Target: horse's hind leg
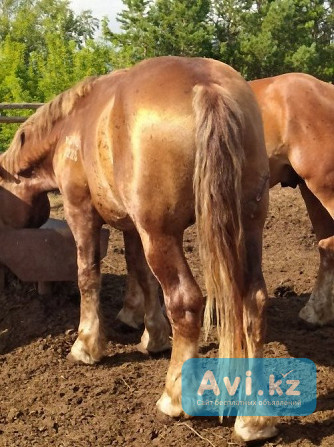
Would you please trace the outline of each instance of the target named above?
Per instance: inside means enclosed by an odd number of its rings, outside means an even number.
[[[313,291],[309,300],[306,305],[302,308],[299,314],[300,318],[312,324],[318,324],[323,325],[334,319],[334,220],[324,207],[304,183],[299,186],[304,200],[319,244],[320,262],[317,278]]]
[[[136,324],[138,316],[138,312],[144,311],[143,319],[145,324],[145,329],[138,348],[142,351],[147,352],[160,352],[170,348],[170,326],[162,312],[158,294],[158,283],[147,263],[140,238],[137,230],[124,232],[125,254],[128,270],[128,285],[125,302],[126,304],[121,311],[118,317],[126,323],[132,325]]]
[[[118,314],[116,319],[129,326],[137,329],[144,323],[145,305],[144,293],[137,276],[137,266],[139,262],[146,262],[146,259],[143,260],[143,251],[141,241],[139,246],[136,241],[133,241],[132,232],[123,232],[124,243],[125,247],[125,256],[127,267],[127,273],[128,271],[125,295],[123,299],[123,304],[122,308]],[[150,271],[152,278],[152,282],[154,277]]]
[[[118,314],[117,317],[118,320],[126,325],[135,329],[139,329],[144,322],[145,308],[145,303],[144,294],[142,289],[137,279],[136,273],[134,271],[133,267],[129,265],[127,260],[127,271],[128,271],[125,295],[124,295],[122,308]],[[125,249],[125,256],[127,253],[127,249]]]
[[[90,199],[79,201],[80,208],[70,202],[64,196],[64,205],[65,215],[74,237],[77,248],[78,282],[81,296],[80,315],[80,321],[77,338],[68,357],[70,360],[87,364],[92,364],[100,360],[103,354],[105,342],[100,320],[100,304],[99,300],[100,282],[100,231],[102,223],[100,218],[91,204]]]
[[[164,413],[173,417],[179,416],[182,412],[181,399],[181,370],[183,362],[190,358],[197,357],[198,351],[198,340],[200,332],[203,304],[203,298],[200,290],[193,277],[183,253],[182,242],[182,235],[177,236],[162,234],[141,232],[146,257],[151,268],[161,285],[164,293],[167,314],[172,326],[173,337],[171,359],[167,375],[165,389],[157,404],[159,409]]]
[[[262,270],[262,231],[266,214],[267,206],[263,203],[258,215],[246,216],[244,219],[245,243],[247,260],[245,290],[243,302],[243,317],[244,333],[246,338],[247,354],[248,358],[259,358],[263,357],[263,346],[266,327],[266,318],[265,311],[267,300],[267,292]],[[274,419],[267,416],[256,416],[240,417],[236,417],[235,428],[236,435],[246,441],[265,439],[275,436],[277,434],[277,430],[274,425]]]

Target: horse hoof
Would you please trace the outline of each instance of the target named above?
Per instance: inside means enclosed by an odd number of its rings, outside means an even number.
[[[310,299],[300,311],[298,317],[304,322],[308,325],[315,327],[321,327],[330,324],[334,322],[334,307],[330,307],[329,305],[327,309],[319,309],[318,313],[314,306],[314,302],[321,303],[321,296],[318,297],[318,299],[312,295]]]
[[[316,315],[312,308],[305,306],[300,311],[298,317],[303,320],[307,323],[313,325],[317,323],[317,320]]]
[[[140,352],[147,355],[152,354],[156,354],[161,353],[167,351],[171,349],[171,345],[169,340],[168,340],[164,343],[154,343],[143,341],[136,345],[136,349]]]
[[[237,419],[234,427],[234,431],[237,438],[245,442],[265,440],[277,436],[279,431],[275,426],[271,425],[265,426],[261,428],[257,426],[253,426],[247,425]]]
[[[162,424],[166,425],[170,425],[174,424],[175,420],[175,418],[173,418],[165,414],[159,410],[160,409],[156,407],[156,409],[154,412],[155,419],[158,421]]]
[[[97,363],[99,361],[94,359],[89,355],[87,354],[82,355],[79,359],[70,352],[66,357],[68,361],[74,364],[89,365],[93,365]]]
[[[169,336],[169,331],[167,336],[164,334],[158,334],[161,335],[154,340],[149,334],[146,327],[141,338],[141,342],[137,345],[137,349],[141,352],[147,354],[151,353],[153,354],[162,352],[167,351],[171,349],[171,344]]]
[[[172,402],[172,399],[168,395],[165,390],[162,395],[158,401],[157,402],[157,407],[163,414],[171,417],[174,418],[181,416],[183,414],[183,410],[180,404],[176,404]]]
[[[71,363],[78,364],[82,364],[84,363],[80,360],[76,359],[72,353],[70,352],[66,357],[66,359]]]
[[[137,316],[132,312],[121,309],[116,318],[118,320],[125,325],[134,329],[140,329],[144,321],[143,317],[139,316]]]
[[[138,328],[136,328],[125,323],[119,320],[115,320],[115,323],[113,327],[113,331],[117,333],[125,334],[129,334],[134,333],[138,331]]]
[[[150,353],[144,345],[143,343],[139,343],[135,346],[136,350],[145,355],[149,355]]]
[[[72,348],[70,352],[67,356],[67,358],[70,362],[75,363],[81,364],[92,365],[96,363],[101,359],[102,355],[98,356],[99,357],[94,357],[85,350],[82,343],[78,338],[72,347]]]

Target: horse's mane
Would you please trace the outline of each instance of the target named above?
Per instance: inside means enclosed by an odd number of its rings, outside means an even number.
[[[71,88],[61,93],[52,100],[41,107],[22,125],[25,126],[34,125],[34,132],[38,133],[37,138],[41,137],[45,132],[49,132],[56,121],[69,115],[75,107],[80,98],[84,97],[91,92],[93,86],[98,77],[96,76],[93,76],[86,78]]]
[[[50,132],[54,124],[59,120],[67,116],[73,111],[79,100],[90,93],[98,77],[93,76],[85,79],[69,89],[63,92],[41,107],[22,124],[17,131],[12,142],[7,151],[0,157],[1,166],[7,171],[12,174],[16,174],[41,160],[46,154],[48,148],[43,145],[39,147],[32,147],[29,153],[25,153],[22,143],[22,136],[25,130],[31,129],[34,135],[35,140],[41,140],[44,136]]]

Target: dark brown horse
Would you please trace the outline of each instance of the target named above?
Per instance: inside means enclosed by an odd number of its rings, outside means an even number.
[[[334,165],[334,86],[304,74],[293,73],[249,82],[260,105],[264,124],[266,147],[270,161],[271,187],[280,182],[283,186],[299,187],[303,197],[319,243],[320,259],[320,265],[317,280],[312,294],[307,304],[300,312],[300,317],[310,323],[322,325],[334,320]]]
[[[156,296],[156,276],[163,289],[167,314],[173,330],[172,354],[164,391],[157,406],[170,417],[182,414],[181,399],[181,368],[184,361],[197,355],[203,305],[203,298],[186,261],[182,246],[183,231],[196,219],[208,295],[205,320],[208,331],[214,302],[217,310],[221,355],[226,357],[261,356],[264,329],[262,316],[266,298],[266,291],[261,269],[262,232],[267,209],[269,168],[265,149],[260,112],[251,89],[238,73],[226,65],[213,60],[165,57],[146,61],[129,70],[87,80],[62,94],[41,108],[20,127],[9,149],[1,158],[0,220],[7,225],[22,226],[47,207],[45,192],[57,188],[63,194],[65,214],[77,243],[78,279],[81,296],[81,311],[78,337],[71,350],[70,359],[90,364],[99,360],[103,354],[104,340],[99,314],[100,269],[99,264],[99,232],[102,224],[106,222],[124,231],[128,264],[134,269],[145,304],[145,331],[142,342],[144,348],[154,351],[165,349],[169,342],[169,327]],[[247,440],[272,436],[276,432],[269,419],[261,417],[239,418],[235,424],[238,435]],[[13,212],[8,219],[7,210],[2,205],[10,192],[26,203],[17,221]]]

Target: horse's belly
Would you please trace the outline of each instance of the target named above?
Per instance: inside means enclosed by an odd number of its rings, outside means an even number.
[[[102,186],[102,182],[96,181],[94,186],[90,185],[91,194],[93,203],[96,209],[105,222],[114,226],[119,225],[127,225],[131,223],[131,219],[129,217],[127,213],[114,192],[110,186],[111,185]]]
[[[131,219],[128,214],[124,213],[123,214],[115,212],[114,210],[109,210],[104,206],[94,205],[99,214],[106,224],[110,225],[113,227],[123,231],[128,231],[133,229],[134,227],[133,221]]]

